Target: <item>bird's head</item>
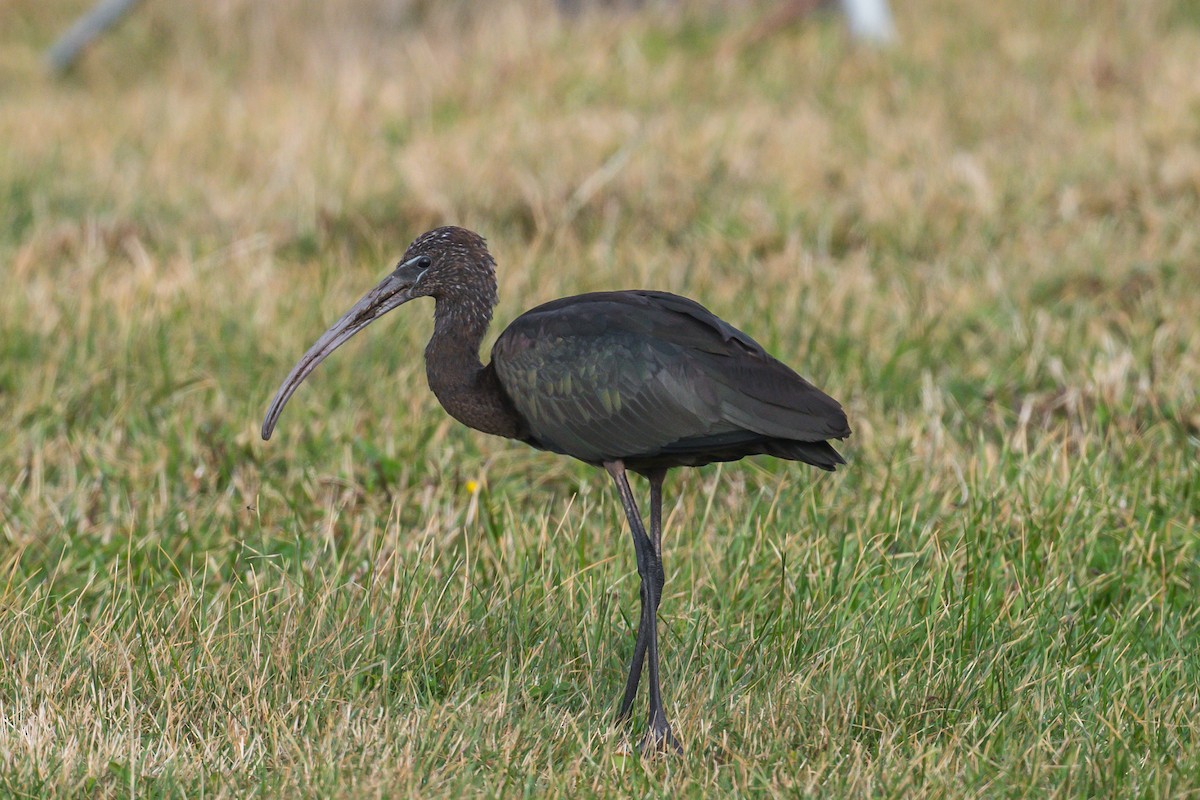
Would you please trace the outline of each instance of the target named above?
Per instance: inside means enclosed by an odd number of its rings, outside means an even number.
[[[285,404],[305,378],[331,353],[372,322],[392,310],[417,297],[454,300],[470,296],[490,310],[496,299],[495,264],[481,235],[460,227],[446,226],[428,231],[413,241],[393,271],[321,335],[294,367],[280,387],[266,415],[262,428],[262,439],[269,439]]]
[[[410,291],[412,297],[427,296],[438,298],[453,298],[466,291],[476,296],[483,292],[485,299],[495,303],[495,262],[487,249],[485,239],[476,233],[462,227],[446,226],[428,231],[415,239],[409,246],[396,268],[397,273],[405,269],[405,278],[411,277],[413,281]]]

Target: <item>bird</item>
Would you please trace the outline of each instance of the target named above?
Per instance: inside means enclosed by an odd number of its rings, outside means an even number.
[[[393,270],[319,337],[285,377],[267,411],[260,433],[268,440],[294,391],[327,356],[378,318],[413,299],[428,297],[434,300],[434,328],[424,353],[427,383],[446,413],[468,427],[602,467],[611,477],[631,531],[640,581],[641,613],[631,662],[616,720],[629,720],[644,666],[648,665],[649,716],[640,751],[682,751],[666,712],[660,683],[657,614],[665,583],[662,549],[662,488],[668,470],[763,455],[805,463],[830,472],[846,462],[829,442],[851,434],[843,406],[768,353],[759,343],[692,300],[668,292],[645,290],[591,292],[550,301],[520,315],[496,338],[488,365],[481,364],[480,349],[498,300],[496,263],[481,235],[459,226],[443,226],[424,233],[411,243]],[[648,479],[650,508],[648,531],[627,478],[630,472]]]

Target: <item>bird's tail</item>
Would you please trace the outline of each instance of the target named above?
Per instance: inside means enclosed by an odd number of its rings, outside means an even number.
[[[846,463],[840,454],[826,441],[806,442],[793,440],[775,439],[768,443],[765,453],[780,458],[803,462],[828,471],[834,471],[838,465],[842,465]]]

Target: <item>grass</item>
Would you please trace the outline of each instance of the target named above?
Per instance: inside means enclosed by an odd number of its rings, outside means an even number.
[[[41,74],[40,51],[85,3],[15,2],[0,41],[0,271],[0,777],[3,796],[559,796],[630,795],[1175,797],[1200,795],[1200,468],[1200,145],[1199,19],[1194,1],[1074,4],[930,0],[896,4],[902,45],[882,54],[854,48],[835,18],[816,18],[753,38],[769,4],[678,4],[566,23],[535,1],[489,5],[345,3],[146,3],[60,83]],[[291,402],[270,445],[256,437],[265,404],[296,356],[427,227],[454,222],[483,231],[500,263],[500,324],[540,301],[591,289],[650,286],[698,297],[845,403],[855,432],[836,476],[765,460],[674,473],[668,483],[663,680],[684,757],[644,761],[629,753],[644,724],[612,725],[636,626],[637,580],[627,531],[605,476],[580,465],[461,429],[434,405],[418,360],[431,315],[416,303],[331,358]]]

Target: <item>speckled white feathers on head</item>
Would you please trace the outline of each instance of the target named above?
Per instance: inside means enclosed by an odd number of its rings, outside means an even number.
[[[429,257],[432,263],[417,287],[419,294],[432,297],[438,301],[435,316],[438,323],[464,325],[471,329],[485,328],[490,323],[492,310],[498,299],[495,261],[488,250],[485,239],[475,232],[456,226],[444,226],[426,232],[413,241],[406,250],[402,262],[423,255]]]

